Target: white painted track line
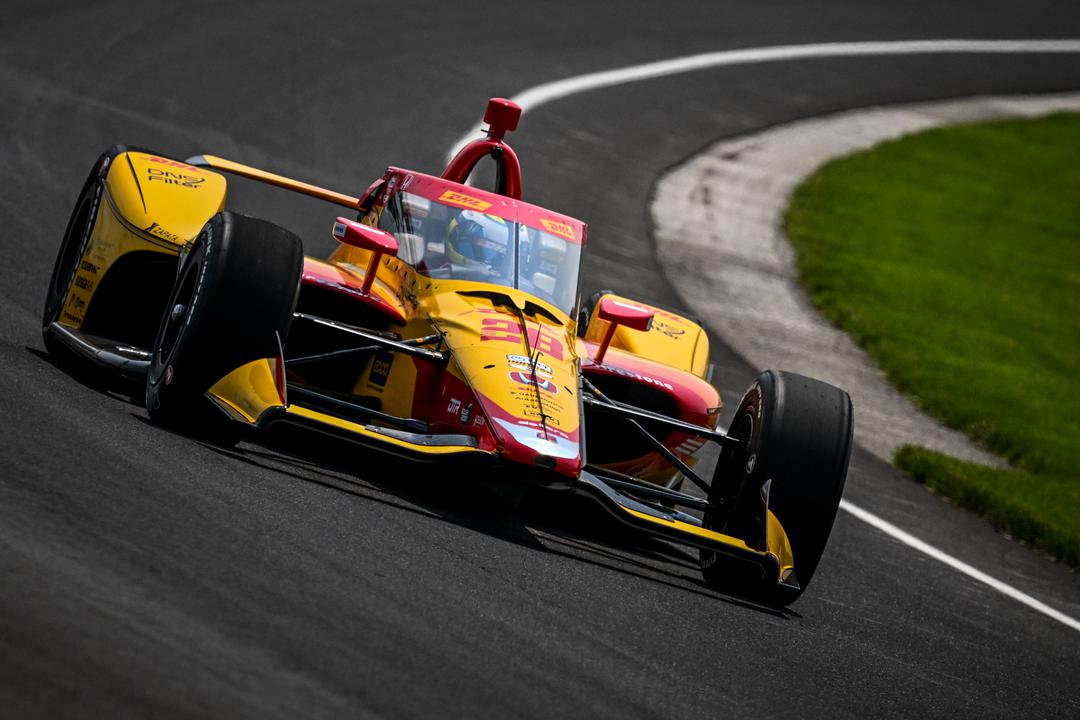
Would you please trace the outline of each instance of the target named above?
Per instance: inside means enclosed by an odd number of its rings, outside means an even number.
[[[1080,53],[1080,39],[1035,40],[1013,39],[1003,40],[942,39],[878,42],[850,42],[777,46],[720,51],[687,56],[576,76],[538,85],[516,94],[511,99],[522,107],[524,113],[552,101],[588,91],[670,75],[717,67],[801,59],[836,57],[936,54],[1053,54]],[[839,505],[842,509],[906,545],[1079,632],[1080,622],[1011,586],[930,545],[883,519],[843,499]],[[448,154],[448,161],[466,143],[482,133],[482,124],[477,124],[455,143]]]
[[[1036,599],[997,579],[943,552],[877,516],[846,500],[841,500],[840,507],[855,517],[867,523],[904,544],[935,559],[1025,605],[1075,630],[1080,631],[1080,621],[1062,613]]]
[[[833,57],[935,54],[1051,54],[1080,52],[1080,39],[1029,40],[1019,39],[936,39],[930,40],[847,42],[759,47],[710,52],[586,74],[541,84],[525,90],[510,98],[526,112],[547,103],[583,92],[698,70],[734,65]],[[448,155],[448,160],[467,142],[481,134],[483,124],[476,124],[456,142]]]

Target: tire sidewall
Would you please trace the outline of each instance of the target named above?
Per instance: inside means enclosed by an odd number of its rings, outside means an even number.
[[[225,237],[223,217],[219,215],[211,219],[200,232],[191,249],[182,260],[176,281],[155,339],[147,379],[147,408],[153,414],[174,404],[171,400],[200,393],[208,389],[200,386],[214,380],[194,371],[197,366],[191,355],[192,339],[202,337],[209,312],[203,310],[212,300],[205,291],[213,285],[209,276],[213,271],[215,258],[220,253],[220,243]],[[167,353],[163,354],[162,348],[172,312],[179,299],[177,295],[183,289],[183,281],[191,273],[195,274],[193,292],[185,310],[180,327]]]
[[[100,156],[94,165],[80,191],[67,224],[57,255],[51,275],[42,315],[42,331],[47,331],[48,326],[60,318],[66,299],[69,295],[79,264],[84,256],[99,212],[105,178],[114,159],[126,149],[119,145],[111,148]],[[88,208],[85,219],[81,218],[84,206]],[[71,250],[76,242],[77,249]]]

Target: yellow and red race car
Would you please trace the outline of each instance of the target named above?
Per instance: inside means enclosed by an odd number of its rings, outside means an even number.
[[[517,127],[521,109],[509,100],[492,99],[485,114],[486,136],[465,146],[439,176],[392,167],[357,198],[208,155],[179,161],[157,153],[117,145],[100,156],[78,198],[56,260],[44,310],[43,335],[49,352],[141,380],[145,376],[146,406],[151,420],[227,444],[272,425],[291,423],[413,460],[460,463],[497,481],[570,489],[594,498],[621,520],[644,532],[699,548],[704,577],[710,585],[776,605],[789,604],[807,587],[825,547],[843,489],[852,443],[852,406],[846,392],[819,381],[773,370],[763,373],[745,394],[726,433],[715,429],[722,400],[708,380],[709,344],[703,328],[686,317],[603,291],[579,307],[579,266],[587,235],[584,222],[522,201],[521,165],[503,135]],[[326,260],[303,256],[301,239],[274,224],[226,210],[225,173],[243,176],[349,208],[331,227],[339,246]],[[494,192],[465,184],[479,160],[491,158],[497,169]],[[708,478],[696,471],[695,454],[706,442],[720,445],[719,460]]]

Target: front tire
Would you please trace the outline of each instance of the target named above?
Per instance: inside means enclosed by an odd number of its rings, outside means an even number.
[[[146,407],[153,422],[226,444],[238,442],[247,428],[229,419],[205,398],[206,391],[228,373],[251,361],[277,356],[288,333],[298,294],[303,263],[302,243],[297,236],[266,221],[223,211],[207,222],[182,262],[153,347],[146,388]]]
[[[725,517],[711,512],[706,518],[706,526],[728,534],[764,536],[758,515],[750,510],[765,482],[771,479],[768,506],[785,530],[793,551],[795,575],[799,586],[777,585],[772,578],[761,578],[742,563],[727,561],[713,553],[701,552],[703,574],[709,586],[749,594],[769,604],[783,607],[797,599],[809,584],[824,552],[842,495],[852,448],[853,410],[849,394],[835,386],[797,374],[769,370],[761,374],[742,399],[727,433],[745,442],[739,450],[723,450],[710,492],[710,502],[731,509]]]
[[[59,248],[47,292],[42,317],[42,328],[44,344],[51,354],[66,361],[71,361],[75,355],[52,336],[48,326],[61,319],[65,302],[69,295],[75,275],[84,254],[99,212],[105,178],[114,159],[130,149],[119,144],[108,148],[95,162],[78,195]]]

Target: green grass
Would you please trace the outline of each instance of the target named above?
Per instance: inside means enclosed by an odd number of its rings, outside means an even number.
[[[1080,532],[1074,517],[1080,502],[1080,487],[1075,481],[1051,476],[1039,476],[1019,470],[998,470],[960,461],[923,448],[907,446],[898,451],[895,458],[897,466],[934,490],[953,499],[959,504],[983,514],[998,528],[1043,550],[1075,567],[1080,567]]]
[[[996,471],[973,467],[924,451],[904,450],[896,462],[940,491],[988,515],[998,526],[1080,567],[1080,333],[1080,114],[1058,114],[1037,120],[1005,121],[933,130],[904,138],[827,164],[797,189],[786,217],[786,229],[796,249],[801,279],[815,304],[866,349],[899,388],[930,413],[1008,459],[1019,471]]]

